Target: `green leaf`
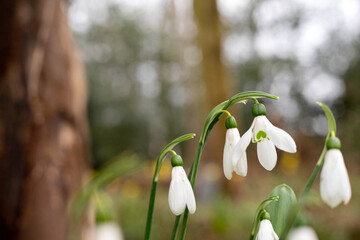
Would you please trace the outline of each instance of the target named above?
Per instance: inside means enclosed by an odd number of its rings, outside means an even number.
[[[270,196],[279,196],[279,200],[270,205],[267,206],[266,209],[270,215],[272,224],[276,233],[277,233],[280,237],[282,232],[285,228],[289,217],[293,210],[296,206],[297,202],[295,194],[293,190],[287,185],[285,183],[274,188],[272,192],[271,191]]]
[[[331,132],[335,132],[333,133],[336,134],[336,124],[334,116],[332,112],[329,108],[329,107],[322,103],[322,102],[319,101],[315,102],[323,108],[321,109],[323,109],[328,121],[328,125],[329,135]]]

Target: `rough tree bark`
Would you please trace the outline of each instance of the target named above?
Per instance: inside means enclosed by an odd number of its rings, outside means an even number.
[[[202,77],[206,90],[205,92],[206,96],[207,110],[210,111],[215,106],[225,100],[229,97],[229,90],[228,77],[224,66],[221,60],[221,22],[219,18],[219,14],[217,8],[216,0],[205,1],[203,0],[194,0],[194,11],[198,32],[198,44],[201,50],[203,58],[202,61]],[[207,149],[204,153],[207,159],[222,162],[222,154],[225,137],[225,133],[224,126],[216,126],[210,135]],[[223,122],[216,124],[219,125],[223,124]]]
[[[4,0],[1,5],[0,44],[0,233],[1,239],[56,240],[66,240],[67,228],[67,208],[71,197],[80,185],[89,162],[86,110],[86,89],[83,65],[75,46],[67,21],[67,2],[59,0]]]

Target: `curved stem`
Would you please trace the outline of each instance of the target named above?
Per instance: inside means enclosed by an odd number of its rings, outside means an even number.
[[[256,98],[252,98],[252,99],[255,103],[259,103],[259,102]]]
[[[209,114],[205,122],[204,126],[199,142],[197,152],[188,177],[191,184],[193,188],[194,188],[198,167],[200,162],[200,158],[206,142],[207,138],[211,131],[214,126],[219,120],[224,111],[234,104],[248,99],[256,98],[263,98],[263,97],[277,100],[279,97],[263,92],[253,91],[251,92],[245,92],[239,93],[235,95],[228,100],[221,103],[212,109]],[[185,238],[187,224],[188,218],[188,209],[186,208],[185,210],[181,228],[180,237],[181,240]],[[173,232],[179,228],[179,221],[175,221],[173,229]]]
[[[326,105],[318,101],[316,103],[321,106],[327,118],[328,124],[328,132],[321,155],[320,156],[315,167],[314,168],[312,173],[309,178],[307,183],[304,188],[304,189],[299,198],[299,202],[297,206],[295,208],[292,214],[289,218],[288,224],[286,226],[280,238],[285,240],[291,228],[295,222],[298,215],[306,201],[307,196],[314,183],[316,179],[319,174],[324,162],[325,155],[327,151],[327,144],[326,144],[329,138],[336,135],[336,122],[332,112]]]
[[[175,151],[174,150],[170,150],[166,153],[170,153],[170,152],[174,154],[172,155],[177,155]]]
[[[225,113],[229,116],[231,116],[230,112],[226,110],[220,110],[216,112],[216,114],[221,113]]]
[[[256,211],[256,212],[253,224],[251,231],[250,238],[248,239],[252,240],[254,239],[256,234],[258,230],[260,219],[262,211],[266,211],[263,209],[273,201],[277,201],[279,200],[279,196],[272,196],[262,202],[258,207]]]
[[[314,169],[308,180],[307,184],[305,186],[303,191],[300,196],[299,201],[302,202],[305,200],[309,192],[312,187],[314,182],[318,175],[324,162],[324,158],[327,150],[326,143],[329,137],[327,137],[325,141],[325,144],[323,148],[322,152]]]
[[[158,179],[161,167],[164,160],[167,154],[170,152],[176,155],[176,152],[172,150],[173,147],[179,143],[186,140],[193,138],[196,134],[187,134],[177,138],[171,142],[163,149],[158,158],[157,161],[154,173],[153,179],[150,196],[148,212],[147,216],[147,220],[145,230],[145,240],[148,240],[150,237],[152,221],[152,219],[154,208],[156,193]]]
[[[314,167],[313,171],[308,180],[299,198],[299,201],[297,205],[292,212],[289,218],[288,222],[283,231],[280,238],[285,240],[288,234],[296,220],[297,217],[306,201],[307,196],[315,181],[324,163],[324,158],[327,150],[326,143],[330,135],[329,133],[325,141],[324,147],[315,167]]]

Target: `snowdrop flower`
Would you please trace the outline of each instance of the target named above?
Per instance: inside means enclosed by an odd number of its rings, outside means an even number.
[[[335,208],[337,206],[342,202],[346,204],[350,201],[351,197],[351,188],[348,173],[344,161],[343,156],[340,150],[341,146],[340,140],[335,136],[329,138],[327,142],[327,148],[329,149],[326,153],[322,170],[320,178],[320,191],[321,197],[325,203],[327,203],[331,208]]]
[[[270,221],[270,217],[269,213],[266,212],[262,214],[262,215],[259,227],[255,240],[279,240],[279,238],[275,232],[272,225]]]
[[[106,222],[96,226],[94,237],[94,240],[124,240],[122,232],[120,228],[116,223],[112,222]]]
[[[194,195],[192,187],[190,183],[183,167],[183,162],[181,156],[177,155],[174,155],[171,160],[172,167],[172,177],[169,191],[168,200],[171,211],[176,215],[180,215],[184,212],[186,205],[190,213],[193,214],[196,209],[196,204]]]
[[[250,128],[249,129],[238,142],[234,149],[232,157],[233,165],[239,164],[238,161],[247,161],[243,156],[251,140],[253,143],[257,143],[257,153],[259,160],[261,164],[266,170],[271,171],[275,167],[277,160],[277,155],[276,151],[275,146],[280,149],[287,152],[292,153],[296,152],[296,145],[294,141],[290,135],[283,130],[274,126],[266,117],[266,109],[264,105],[259,103],[255,103],[252,109],[252,113],[255,118],[254,119]]]
[[[301,226],[303,227],[298,227],[291,231],[288,238],[290,240],[318,240],[318,238],[315,232],[311,227],[307,226]]]
[[[246,176],[247,172],[247,165],[246,154],[243,155],[241,161],[237,161],[237,165],[233,165],[232,156],[233,151],[235,146],[238,142],[240,139],[240,135],[237,126],[235,118],[232,116],[228,116],[225,121],[225,125],[227,129],[224,149],[223,156],[223,168],[225,176],[228,180],[231,180],[232,176],[232,172],[235,171],[238,175],[245,176]]]

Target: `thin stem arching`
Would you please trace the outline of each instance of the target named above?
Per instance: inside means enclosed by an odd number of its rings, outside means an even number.
[[[228,100],[221,103],[212,109],[207,118],[205,122],[204,126],[199,142],[197,152],[188,177],[191,184],[194,189],[197,172],[203,150],[206,143],[207,138],[215,124],[218,122],[221,116],[225,112],[222,110],[227,110],[230,106],[236,103],[255,98],[268,98],[276,100],[280,99],[278,97],[267,93],[261,92],[254,91],[250,92],[245,92],[239,93],[235,95]],[[180,234],[180,240],[183,240],[185,237],[188,219],[188,210],[186,207],[183,217],[181,229]],[[173,233],[178,231],[180,222],[178,218],[181,216],[177,216],[174,225],[173,229]],[[171,238],[173,240],[176,238]]]
[[[171,149],[176,146],[178,143],[194,138],[195,134],[191,133],[192,134],[187,134],[179,137],[174,140],[167,145],[162,151],[159,156],[157,160],[155,169],[153,179],[150,196],[146,225],[145,230],[145,235],[144,239],[149,240],[151,231],[152,220],[155,202],[157,185],[159,175],[162,164],[167,154],[171,152],[176,156],[176,152]]]
[[[305,203],[307,198],[307,196],[311,189],[316,179],[319,174],[322,167],[324,163],[325,155],[328,149],[327,148],[327,144],[326,144],[329,138],[336,135],[336,122],[333,114],[331,110],[324,104],[318,101],[316,103],[321,106],[327,118],[328,126],[328,132],[324,145],[322,152],[314,168],[312,173],[309,178],[306,185],[305,185],[304,189],[299,198],[299,203],[298,203],[289,219],[288,223],[285,228],[281,235],[280,239],[284,239],[285,240],[288,234],[296,220],[297,217]]]

